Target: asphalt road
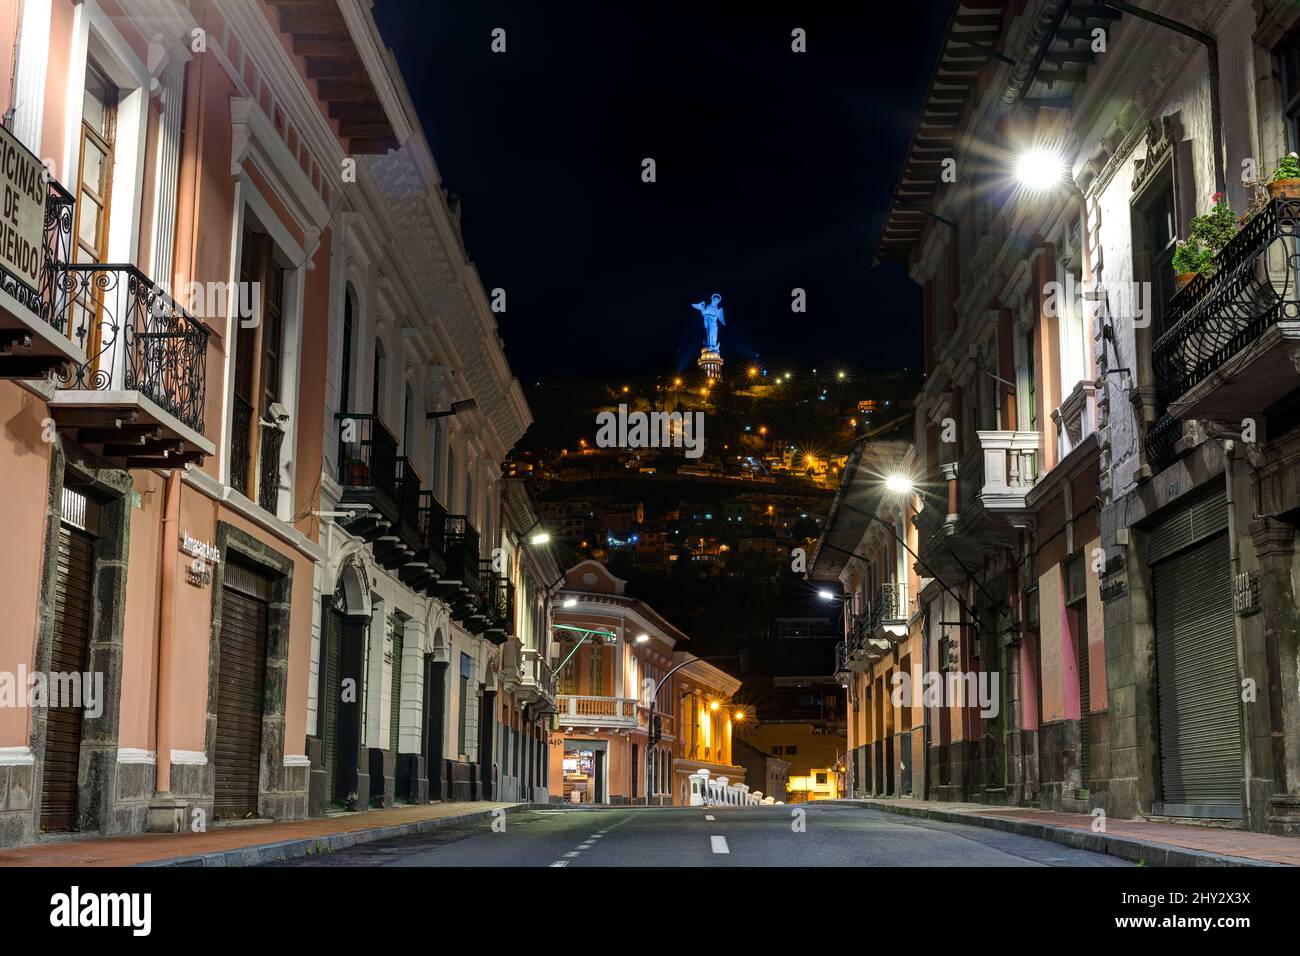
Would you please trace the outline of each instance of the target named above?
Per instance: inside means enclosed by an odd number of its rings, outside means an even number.
[[[284,861],[278,866],[383,866],[436,867],[797,866],[1130,866],[1117,858],[991,829],[912,818],[850,805],[815,804],[804,807],[702,808],[559,807],[521,811],[503,815],[504,831],[495,833],[489,820],[449,826],[424,834],[370,843],[331,853]]]

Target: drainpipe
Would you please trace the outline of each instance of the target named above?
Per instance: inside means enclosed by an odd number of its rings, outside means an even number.
[[[175,584],[178,555],[178,535],[181,485],[181,470],[174,468],[167,473],[161,533],[159,585],[158,638],[155,705],[156,775],[154,797],[149,806],[147,829],[151,832],[180,832],[184,805],[170,793],[170,757],[173,736],[170,717],[174,690],[170,675],[174,653],[175,633]]]
[[[1234,583],[1240,571],[1240,560],[1235,509],[1233,453],[1235,449],[1235,441],[1230,439],[1223,442],[1225,485],[1225,496],[1229,525],[1230,568]],[[1243,785],[1243,823],[1249,826],[1250,812],[1252,766],[1249,742],[1245,721],[1240,719],[1239,728],[1241,742]],[[1246,678],[1245,667],[1246,655],[1243,622],[1234,609],[1233,617],[1239,688],[1243,687]]]
[[[1226,182],[1224,168],[1224,137],[1221,117],[1220,78],[1217,42],[1210,34],[1121,0],[1103,0],[1104,5],[1125,14],[1157,25],[1195,40],[1205,47],[1207,58],[1207,78],[1209,86],[1210,108],[1210,120],[1214,142],[1214,164],[1216,192],[1226,193]]]

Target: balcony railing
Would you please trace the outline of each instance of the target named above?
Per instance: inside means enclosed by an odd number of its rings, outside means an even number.
[[[481,589],[479,561],[479,536],[477,531],[464,515],[448,515],[445,520],[444,541],[444,554],[446,559],[447,577],[460,583],[463,588],[472,590],[477,596]]]
[[[525,648],[523,652],[524,671],[523,688],[533,700],[544,702],[553,709],[557,698],[557,676],[553,669],[540,652],[533,648]]]
[[[336,415],[339,424],[338,461],[339,482],[343,489],[343,501],[369,504],[379,512],[376,516],[395,524],[399,519],[397,477],[397,440],[377,415],[342,412]]]
[[[908,618],[908,600],[906,582],[889,582],[881,585],[871,606],[870,631],[871,636],[877,635],[880,629],[889,626],[905,625]]]
[[[421,487],[423,479],[409,458],[403,456],[396,459],[396,490],[398,503],[399,535],[413,552],[418,552],[423,547],[424,541],[421,531]]]
[[[637,701],[633,698],[575,695],[561,695],[558,699],[558,708],[561,721],[573,724],[582,724],[606,727],[637,726]]]
[[[1169,463],[1182,430],[1177,418],[1198,416],[1234,419],[1264,408],[1294,388],[1294,370],[1286,353],[1300,336],[1300,289],[1297,284],[1295,244],[1300,233],[1300,200],[1274,199],[1242,228],[1215,257],[1215,272],[1198,274],[1171,299],[1165,330],[1153,347],[1152,364],[1161,419],[1147,432],[1146,443],[1148,458],[1159,468]],[[1285,338],[1287,348],[1274,348]],[[1261,346],[1266,354],[1255,355]]]
[[[47,181],[47,190],[42,247],[43,263],[37,288],[32,288],[25,280],[11,273],[7,268],[0,266],[0,290],[8,294],[56,332],[67,335],[68,311],[61,266],[72,259],[72,228],[74,217],[74,197],[51,176]]]
[[[62,294],[61,265],[72,258],[73,197],[52,178],[46,177],[43,223],[39,249],[20,250],[19,257],[32,256],[34,270],[15,272],[0,264],[0,292],[6,297],[0,304],[0,378],[44,378],[52,371],[58,371],[68,362],[84,362],[86,357],[67,334],[68,314],[66,295]],[[39,160],[28,152],[25,157],[18,156],[16,165],[32,170],[41,168]],[[16,150],[24,149],[10,138],[6,141]]]
[[[64,263],[56,267],[52,290],[52,309],[67,315],[71,339],[85,351],[86,362],[69,364],[56,383],[61,390],[135,391],[196,433],[203,433],[208,333],[206,329],[151,279],[130,264]]]
[[[445,509],[430,490],[422,490],[420,494],[419,516],[421,539],[423,543],[426,560],[435,579],[442,576],[446,569],[445,543],[446,515]]]
[[[285,432],[276,424],[259,419],[256,423],[260,437],[257,474],[257,501],[262,508],[273,513],[277,511],[280,482],[280,454]],[[236,394],[233,403],[230,481],[231,487],[245,496],[251,496],[253,489],[249,486],[251,451],[249,445],[254,425],[252,405]]]
[[[979,493],[981,503],[988,510],[1024,508],[1026,496],[1037,480],[1037,461],[1040,439],[1039,433],[1035,431],[978,431],[977,435],[982,449],[983,483]]]

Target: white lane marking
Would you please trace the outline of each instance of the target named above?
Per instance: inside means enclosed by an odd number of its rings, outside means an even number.
[[[593,841],[598,839],[603,838],[604,833],[597,833],[592,835],[588,838]]]
[[[562,867],[566,867],[568,864],[568,860],[558,860],[549,865],[551,868]]]
[[[571,851],[564,854],[565,858],[570,858],[577,857],[580,853],[580,851]]]
[[[708,821],[715,821],[716,818],[712,815],[708,814],[705,815],[705,820]]]
[[[710,837],[712,853],[717,854],[729,854],[729,848],[725,836],[717,835],[713,835]]]

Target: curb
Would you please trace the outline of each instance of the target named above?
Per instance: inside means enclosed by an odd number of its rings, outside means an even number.
[[[1073,848],[1106,854],[1147,866],[1174,867],[1282,867],[1286,864],[1234,856],[1158,843],[1133,837],[1087,831],[1035,822],[921,806],[909,806],[870,800],[841,800],[837,803],[866,807],[904,816],[916,817],[944,822],[979,826],[1056,843]]]
[[[347,831],[311,837],[304,837],[264,844],[258,844],[226,850],[163,859],[136,864],[142,867],[208,867],[257,866],[320,853],[331,852],[366,843],[427,832],[447,826],[482,819],[490,819],[498,808],[507,814],[546,804],[516,803],[500,807],[388,826]]]

